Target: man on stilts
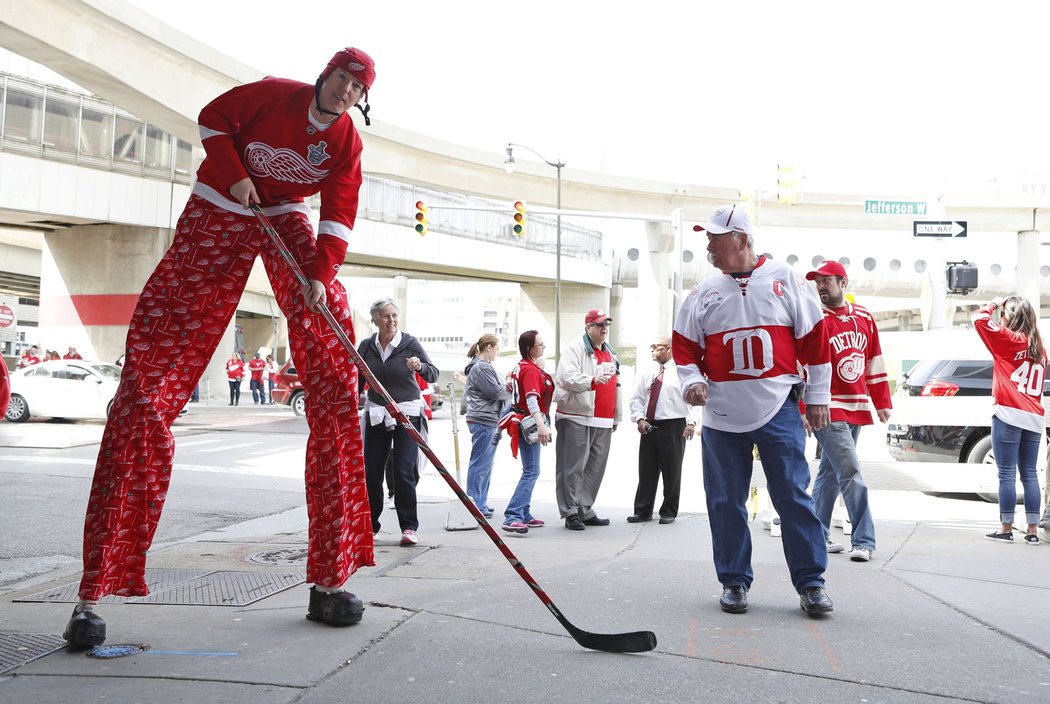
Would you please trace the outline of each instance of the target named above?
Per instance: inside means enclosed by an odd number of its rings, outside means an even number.
[[[355,222],[361,183],[361,140],[347,111],[358,106],[368,122],[368,92],[375,79],[374,61],[360,49],[348,48],[336,53],[313,85],[271,77],[232,89],[209,103],[199,115],[200,133],[207,155],[170,247],[144,288],[130,323],[123,373],[103,437],[86,514],[80,599],[63,635],[73,648],[86,648],[105,642],[106,624],[93,609],[105,595],[146,596],[145,563],[166,496],[175,451],[170,426],[191,395],[236,310],[255,257],[261,255],[278,303],[288,320],[292,357],[306,391],[309,431],[305,475],[309,528],[307,580],[312,586],[307,619],[342,627],[361,621],[362,600],[341,588],[358,567],[374,565],[374,551],[357,406],[357,370],[315,307],[323,301],[353,340],[351,309],[343,286],[336,279]],[[258,203],[309,277],[309,287],[300,287],[247,206]],[[320,223],[315,237],[304,198],[321,193]]]

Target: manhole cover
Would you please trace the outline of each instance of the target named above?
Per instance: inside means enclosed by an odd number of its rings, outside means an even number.
[[[297,547],[295,548],[288,548],[278,549],[257,553],[248,557],[249,562],[272,565],[291,566],[298,566],[307,564],[308,548],[304,547]]]
[[[147,645],[120,644],[117,645],[107,645],[97,646],[86,652],[87,657],[102,659],[108,659],[124,657],[139,654],[149,649]]]

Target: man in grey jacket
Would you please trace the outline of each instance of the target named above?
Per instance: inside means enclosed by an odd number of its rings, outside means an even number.
[[[611,435],[620,422],[619,385],[619,364],[614,351],[606,342],[612,320],[603,310],[593,309],[587,313],[585,320],[585,334],[569,343],[563,352],[556,372],[554,400],[557,405],[555,418],[556,438],[556,494],[561,517],[565,519],[566,528],[579,531],[588,526],[608,526],[610,519],[598,517],[593,508],[604,474],[611,444]]]

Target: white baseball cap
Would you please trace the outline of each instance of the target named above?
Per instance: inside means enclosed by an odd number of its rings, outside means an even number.
[[[752,222],[746,210],[739,203],[720,207],[716,209],[707,222],[692,226],[695,232],[701,232],[706,231],[713,235],[720,235],[735,231],[750,235],[754,235]]]

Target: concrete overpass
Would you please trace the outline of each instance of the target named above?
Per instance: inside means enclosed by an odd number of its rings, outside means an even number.
[[[257,78],[262,74],[217,52],[119,0],[29,0],[8,6],[0,20],[0,45],[56,70],[71,80],[190,143],[197,143],[196,115],[203,104],[229,87]],[[957,241],[926,256],[909,237],[912,217],[865,214],[862,196],[805,194],[804,202],[791,206],[760,201],[755,217],[764,231],[758,247],[790,262],[793,255],[803,271],[815,253],[838,259],[848,249],[854,290],[885,295],[914,295],[925,288],[930,301],[942,297],[933,276],[915,276],[926,271],[937,273],[940,261],[959,257]],[[375,120],[364,133],[369,176],[507,201],[524,198],[532,203],[552,204],[555,188],[551,170],[546,166],[522,161],[513,177],[502,170],[503,155],[449,144]],[[944,201],[944,219],[967,220],[973,241],[979,232],[994,237],[1010,236],[1016,244],[998,248],[1005,258],[982,269],[983,294],[1020,290],[1036,301],[1050,286],[1041,271],[1040,232],[1050,226],[1050,201],[1044,196],[1014,199],[970,198]],[[681,207],[687,221],[701,220],[718,204],[740,199],[736,188],[638,180],[565,169],[561,199],[568,209],[663,214]],[[665,224],[650,225],[647,237],[617,249],[620,255],[634,249],[635,257],[612,257],[610,283],[644,282],[656,297],[656,325],[663,326],[670,308],[666,274],[678,264],[672,253],[674,239]],[[409,268],[411,257],[391,259],[389,249],[350,252],[350,260],[398,269]],[[704,274],[701,241],[684,239],[684,249],[694,256],[685,269],[686,282]],[[824,240],[807,245],[807,251],[791,251],[799,233],[826,232]],[[434,272],[435,239],[424,244],[419,257],[430,262],[429,275]],[[530,264],[534,277],[550,270],[549,261]],[[410,240],[402,250],[410,254],[420,243]],[[383,239],[370,237],[371,247]]]

